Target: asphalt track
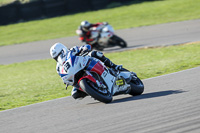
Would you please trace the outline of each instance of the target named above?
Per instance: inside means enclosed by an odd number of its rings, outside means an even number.
[[[143,95],[133,97],[129,95],[123,95],[114,97],[114,101],[110,104],[106,104],[96,101],[89,97],[76,101],[71,97],[67,97],[45,102],[0,112],[0,132],[3,133],[200,133],[200,83],[199,85],[200,78],[199,73],[200,67],[196,68],[190,69],[183,71],[149,79],[143,80],[145,87],[145,91]]]
[[[72,133],[76,132],[81,133],[100,133],[104,132],[111,133],[173,133],[200,133],[200,83],[200,67],[190,69],[153,78],[143,80],[145,87],[143,95],[133,97],[129,95],[122,95],[114,97],[114,101],[112,103],[108,104],[101,103],[89,97],[87,97],[82,100],[75,100],[71,97],[67,97],[22,107],[0,112],[0,133]],[[157,25],[138,28],[128,29],[117,31],[118,34],[123,33],[125,39],[129,43],[129,48],[135,48],[147,46],[168,45],[197,41],[199,41],[200,20],[195,20],[193,21],[188,21]],[[6,64],[34,59],[41,59],[34,56],[37,54],[41,54],[37,57],[49,58],[49,55],[45,57],[44,51],[32,52],[27,46],[24,50],[28,58],[23,58],[23,53],[22,53],[11,60],[12,54],[7,58],[11,62],[2,62],[2,54],[0,55],[1,59],[1,64]],[[20,50],[26,44],[20,44],[20,45],[4,47],[0,47],[0,53],[8,48],[17,50],[17,46]],[[40,48],[46,50],[46,47],[50,47],[52,45],[42,43],[47,41],[39,41]],[[145,36],[146,40],[143,40],[144,34],[148,32],[149,36]],[[35,42],[27,45],[32,46],[39,44]],[[177,30],[182,30],[182,33],[177,33]],[[137,35],[133,30],[138,30]],[[114,48],[114,50],[120,50],[122,49]],[[138,45],[130,46],[133,43]],[[26,48],[30,50],[27,53]],[[34,51],[34,47],[30,48]],[[165,26],[167,29],[163,30]],[[49,43],[53,42],[51,39]],[[139,36],[140,33],[143,36]],[[63,38],[64,41],[67,38]],[[54,41],[57,42],[56,38]],[[183,27],[179,25],[184,25]]]
[[[200,41],[200,19],[196,19],[198,20],[193,20],[180,22],[176,22],[157,25],[140,27],[136,28],[126,29],[120,30],[116,30],[116,34],[118,35],[128,42],[128,48],[124,49],[117,47],[105,49],[104,53],[105,52],[119,51],[124,50],[137,48],[144,47],[158,46],[171,45],[190,42],[199,41]],[[0,64],[9,64],[13,63],[26,61],[30,60],[45,59],[50,58],[49,50],[52,45],[57,42],[60,42],[64,44],[69,47],[71,47],[77,45],[81,45],[79,41],[77,36],[73,36],[75,37],[69,37],[49,40],[33,42],[22,44],[15,45],[11,46],[4,46],[0,47]]]

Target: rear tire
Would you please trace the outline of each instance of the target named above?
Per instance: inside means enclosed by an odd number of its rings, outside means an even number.
[[[138,77],[136,80],[131,80],[130,84],[131,86],[131,90],[129,94],[134,96],[139,95],[141,95],[142,94],[144,90],[144,86],[142,82]]]
[[[89,79],[83,79],[79,82],[79,86],[86,92],[95,99],[101,102],[106,103],[110,103],[112,100],[112,96],[110,92],[108,91],[107,90],[107,94],[103,94],[97,91],[97,90],[91,85],[96,83],[92,83],[94,82],[87,80]]]

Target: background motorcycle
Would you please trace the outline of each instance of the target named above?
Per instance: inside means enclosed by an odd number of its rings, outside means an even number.
[[[135,73],[127,71],[127,70],[120,71],[116,71],[113,69],[109,69],[99,60],[95,58],[85,55],[87,56],[73,56],[71,52],[69,52],[66,59],[63,61],[62,56],[58,57],[58,62],[64,65],[63,66],[63,67],[60,74],[64,82],[75,87],[89,95],[95,99],[105,103],[108,103],[112,101],[112,97],[116,95],[123,94],[129,94],[134,96],[136,95],[140,95],[142,94],[144,90],[144,86],[142,82],[137,76]]]
[[[96,50],[101,50],[101,51],[105,48],[117,46],[123,47],[121,48],[127,47],[127,43],[121,38],[114,34],[114,30],[112,26],[108,24],[106,25],[104,25],[104,26],[100,31],[95,28],[99,28],[97,27],[93,27],[90,29],[91,33],[91,35],[90,39],[94,40],[90,42],[86,42],[87,44],[91,44],[93,48],[98,49]],[[81,31],[80,30],[76,30],[77,34]]]

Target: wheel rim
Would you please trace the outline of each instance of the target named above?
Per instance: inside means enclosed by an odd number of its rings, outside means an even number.
[[[97,87],[97,85],[92,82],[88,81],[87,81],[89,85],[93,88],[94,88],[94,90],[101,94],[106,95],[110,95],[110,92],[106,89],[108,88],[101,88]]]

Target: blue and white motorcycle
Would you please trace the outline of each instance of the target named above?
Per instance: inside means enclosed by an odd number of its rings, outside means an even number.
[[[73,52],[69,52],[64,62],[61,58],[60,56],[57,61],[61,63],[63,67],[61,72],[61,76],[64,82],[68,82],[71,85],[86,93],[95,99],[101,102],[108,103],[110,103],[115,95],[124,94],[129,94],[134,96],[136,95],[140,95],[142,94],[144,90],[144,86],[142,82],[137,76],[134,72],[130,72],[126,70],[122,71],[117,71],[111,68],[107,68],[101,61],[95,58],[88,56],[89,55],[75,56],[71,53]]]

